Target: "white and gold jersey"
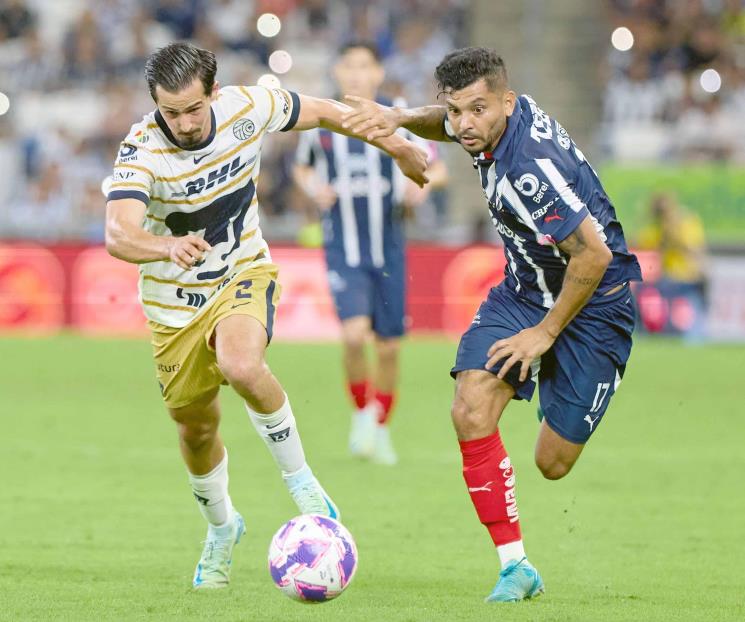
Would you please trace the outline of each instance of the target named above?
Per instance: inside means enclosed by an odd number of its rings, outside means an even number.
[[[251,266],[272,261],[260,229],[256,185],[259,173],[262,142],[267,132],[286,131],[295,125],[299,112],[299,100],[296,94],[282,89],[269,89],[258,86],[229,86],[221,89],[211,106],[212,128],[210,135],[204,142],[190,149],[179,148],[158,110],[145,116],[141,122],[134,125],[121,146],[115,164],[108,200],[135,198],[148,205],[143,227],[154,235],[181,236],[191,234],[202,236],[213,247],[203,260],[188,272],[168,260],[141,264],[140,269],[140,296],[146,316],[153,321],[172,327],[183,327],[212,303],[217,292],[238,273]]]

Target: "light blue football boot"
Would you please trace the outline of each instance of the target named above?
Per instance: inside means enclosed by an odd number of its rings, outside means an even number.
[[[305,465],[301,470],[289,476],[283,476],[291,496],[295,502],[301,514],[318,514],[340,520],[340,512],[313,474],[309,466]]]
[[[521,560],[510,562],[500,573],[500,578],[490,595],[486,598],[484,602],[513,602],[536,597],[544,592],[544,584],[537,570],[528,561],[524,556]]]
[[[192,586],[196,589],[204,589],[225,588],[229,583],[233,549],[245,532],[245,522],[239,513],[234,511],[234,520],[230,525],[220,528],[210,525],[202,554],[195,570]]]

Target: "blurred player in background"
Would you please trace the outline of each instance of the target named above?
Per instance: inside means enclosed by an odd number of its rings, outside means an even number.
[[[405,178],[393,164],[392,158],[359,139],[342,136],[322,128],[301,135],[296,159],[295,178],[299,186],[320,210],[323,227],[323,239],[330,288],[342,326],[344,368],[348,389],[356,408],[352,421],[349,443],[351,454],[389,465],[398,462],[388,427],[398,384],[400,340],[405,331],[405,249],[403,214],[426,199],[426,192]],[[376,46],[361,41],[345,44],[332,71],[340,93],[375,99],[385,76]],[[428,187],[442,187],[448,180],[443,162],[436,159],[436,147],[408,133],[409,138],[431,152]],[[368,366],[365,349],[372,333],[375,338],[376,359],[373,374]],[[390,106],[390,101],[378,98],[379,102]]]
[[[597,175],[561,125],[542,111],[528,95],[517,96],[509,87],[504,62],[492,49],[466,48],[449,53],[436,68],[436,77],[448,106],[429,106],[413,109],[388,108],[371,101],[351,98],[358,109],[345,116],[345,124],[370,138],[389,135],[402,126],[428,139],[457,141],[471,155],[495,225],[502,238],[507,262],[505,281],[491,290],[462,338],[451,374],[457,381],[451,416],[460,442],[464,478],[476,510],[496,546],[502,567],[499,580],[486,601],[517,601],[539,595],[544,590],[542,578],[527,559],[522,541],[515,492],[515,474],[497,428],[503,411],[511,399],[531,399],[538,380],[542,421],[535,450],[535,463],[547,479],[562,479],[571,469],[602,418],[622,378],[631,349],[631,336],[635,321],[629,281],[642,280],[637,258],[628,251],[620,223]]]
[[[308,467],[289,400],[263,359],[270,338],[280,291],[277,268],[273,263],[259,227],[256,183],[259,173],[262,142],[269,132],[323,127],[338,131],[344,106],[330,100],[315,99],[281,89],[235,86],[221,87],[215,82],[216,60],[213,53],[184,43],[173,43],[149,56],[144,72],[157,109],[134,126],[121,144],[107,200],[106,247],[114,257],[140,265],[140,297],[150,326],[158,379],[166,406],[177,426],[181,451],[195,498],[209,525],[207,539],[192,582],[195,588],[227,586],[233,548],[245,530],[243,518],[234,510],[228,492],[228,456],[218,431],[220,416],[218,393],[220,384],[229,384],[243,398],[251,420],[268,447],[300,512],[338,517],[338,510]],[[389,152],[399,165],[419,183],[425,183],[426,153],[397,136],[373,142]]]

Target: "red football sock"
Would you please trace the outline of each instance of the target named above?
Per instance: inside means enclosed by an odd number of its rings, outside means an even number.
[[[364,380],[360,382],[348,382],[348,389],[358,409],[364,408],[367,403],[367,398],[369,387],[367,380]]]
[[[515,475],[509,458],[505,450],[498,430],[493,434],[485,438],[459,442],[463,460],[463,474],[470,495],[480,521],[486,526],[495,545],[501,545],[520,540],[521,534],[514,488],[515,484]]]
[[[378,424],[384,425],[388,422],[390,418],[395,395],[392,393],[383,393],[379,391],[375,391],[375,400],[381,405],[378,415]]]

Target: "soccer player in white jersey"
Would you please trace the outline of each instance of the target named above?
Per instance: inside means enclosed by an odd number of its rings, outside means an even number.
[[[629,282],[642,279],[637,259],[628,249],[613,206],[593,168],[559,122],[543,112],[529,95],[518,95],[509,88],[505,64],[495,51],[487,48],[464,48],[447,54],[434,72],[447,106],[429,106],[413,109],[386,108],[373,101],[357,101],[358,108],[345,119],[355,131],[365,132],[368,138],[387,135],[402,126],[426,138],[456,141],[471,155],[494,224],[502,238],[507,264],[504,281],[490,291],[461,340],[451,374],[456,381],[451,415],[461,449],[464,480],[478,517],[489,533],[501,562],[500,577],[486,601],[501,602],[529,599],[544,592],[543,580],[527,558],[523,545],[515,491],[515,472],[500,435],[501,415],[512,399],[530,399],[539,385],[541,425],[535,447],[535,462],[546,479],[560,479],[570,472],[591,436],[597,430],[622,379],[631,350],[635,316]]]
[[[320,129],[305,133],[300,137],[294,174],[299,185],[320,210],[323,226],[323,244],[330,288],[341,325],[344,370],[349,393],[356,407],[352,417],[349,445],[352,455],[386,465],[394,465],[398,459],[390,435],[389,426],[398,383],[400,341],[405,332],[405,241],[403,217],[404,208],[413,208],[426,198],[426,192],[404,178],[387,155],[356,138],[334,135],[328,130]],[[364,41],[351,41],[343,46],[333,69],[333,76],[341,93],[374,99],[385,75],[376,46]],[[432,157],[427,172],[430,182],[427,187],[442,187],[447,181],[447,172],[442,161]],[[399,132],[436,156],[436,146],[403,130]],[[365,347],[373,334],[375,358],[374,365],[368,365]],[[388,100],[377,98],[381,103],[390,104]]]
[[[279,276],[259,227],[256,193],[262,142],[269,132],[325,127],[341,131],[341,116],[346,107],[334,101],[312,98],[281,89],[235,86],[220,88],[215,80],[216,60],[213,53],[185,43],[173,43],[150,55],[144,73],[157,109],[135,125],[120,146],[107,203],[106,246],[112,256],[140,265],[140,297],[151,330],[157,376],[167,409],[177,425],[179,442],[192,490],[208,526],[207,539],[193,579],[194,588],[227,586],[233,548],[245,531],[244,520],[233,507],[228,491],[228,457],[218,430],[220,416],[218,393],[220,384],[229,384],[244,400],[249,417],[269,449],[300,512],[338,516],[338,510],[308,467],[288,397],[264,361],[264,352],[271,338],[276,305],[280,294]],[[426,154],[398,136],[372,142],[389,153],[406,174],[420,184],[425,183]]]

